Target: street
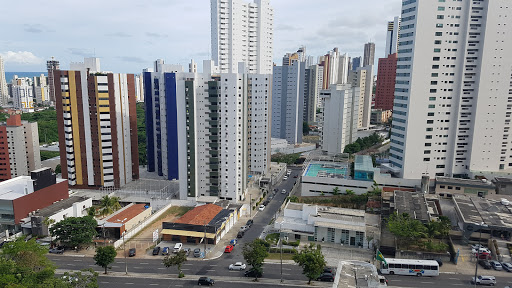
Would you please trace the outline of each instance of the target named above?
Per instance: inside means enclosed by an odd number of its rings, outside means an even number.
[[[419,287],[417,288],[428,287],[474,287],[470,283],[471,278],[475,275],[447,274],[441,274],[436,277],[425,277],[407,276],[389,275],[385,275],[389,282],[388,285],[392,287]],[[507,285],[512,285],[512,273],[510,273],[510,277],[507,277],[508,274],[503,274],[503,277],[496,277],[497,287],[504,287]]]

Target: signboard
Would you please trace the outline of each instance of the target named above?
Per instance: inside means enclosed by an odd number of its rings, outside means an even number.
[[[158,234],[159,236],[158,229],[156,229],[153,233],[153,242],[156,242],[158,239]]]

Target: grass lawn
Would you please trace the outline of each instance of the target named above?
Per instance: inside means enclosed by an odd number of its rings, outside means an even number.
[[[269,253],[269,256],[265,258],[267,259],[276,260],[280,260],[281,254],[279,253]],[[294,254],[288,253],[283,253],[282,255],[282,259],[285,260],[293,260],[292,258]]]

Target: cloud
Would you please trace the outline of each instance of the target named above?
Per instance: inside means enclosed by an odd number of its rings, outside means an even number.
[[[276,30],[283,31],[299,31],[304,29],[291,25],[285,24],[279,24],[281,25],[277,25]]]
[[[54,30],[51,30],[40,24],[24,24],[24,31],[29,33],[33,33],[37,34],[47,32],[54,32]]]
[[[111,33],[105,34],[105,36],[112,37],[128,38],[132,37],[132,35],[124,32],[113,32],[115,33]]]
[[[6,51],[8,52],[0,53],[0,54],[6,63],[14,63],[28,65],[39,64],[43,63],[43,59],[36,56],[31,52],[27,51],[17,51],[19,52],[11,51]]]
[[[115,58],[117,58],[125,62],[142,63],[147,63],[149,62],[139,57],[127,56],[119,56]]]
[[[92,51],[90,49],[76,48],[68,48],[69,54],[70,52],[73,56],[74,55],[85,57],[91,57],[95,54],[90,52]]]
[[[169,36],[166,34],[162,34],[151,32],[146,32],[146,36],[154,38],[166,38]]]

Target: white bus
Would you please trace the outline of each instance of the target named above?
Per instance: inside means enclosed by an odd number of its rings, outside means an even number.
[[[405,275],[428,276],[439,276],[439,265],[437,261],[433,260],[425,260],[403,259],[398,259],[390,258],[386,260],[387,264],[381,263],[381,274],[398,275]]]

